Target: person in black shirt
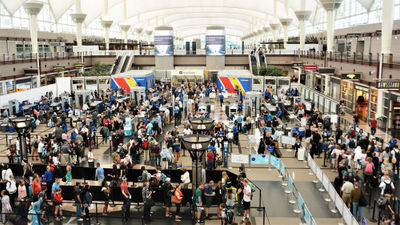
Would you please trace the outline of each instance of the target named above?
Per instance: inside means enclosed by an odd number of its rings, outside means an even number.
[[[166,178],[166,182],[162,185],[162,188],[164,192],[163,197],[164,195],[164,205],[166,209],[165,216],[165,217],[169,217],[168,218],[172,216],[170,213],[171,201],[171,197],[173,193],[173,189],[174,189],[172,185],[171,184],[171,180],[170,178]]]
[[[244,178],[242,177],[238,177],[238,181],[236,186],[238,199],[238,203],[237,210],[238,216],[242,216],[243,214],[243,208],[242,204],[243,196],[244,195],[243,192],[244,187],[241,181],[243,181]]]
[[[219,205],[225,202],[225,197],[226,189],[222,186],[222,182],[220,181],[219,180],[215,189],[215,198],[218,206]],[[218,213],[218,218],[221,218],[221,212],[219,206],[217,211]]]
[[[81,195],[82,193],[80,187],[80,183],[78,182],[76,182],[76,186],[74,188],[74,197],[76,208],[76,213],[77,221],[83,221],[82,217],[81,219],[82,205]]]

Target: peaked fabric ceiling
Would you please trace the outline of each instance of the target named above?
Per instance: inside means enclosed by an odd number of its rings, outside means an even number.
[[[293,18],[292,26],[298,26],[298,21],[294,12],[300,10],[306,10],[313,11],[310,19],[311,23],[320,4],[318,0],[149,0],[144,2],[141,0],[126,0],[127,8],[127,18],[124,20],[124,0],[108,0],[108,17],[114,21],[114,25],[122,24],[129,24],[133,27],[142,27],[146,29],[151,29],[159,25],[171,25],[178,34],[204,32],[206,25],[219,25],[227,27],[227,35],[241,36],[253,31],[259,30],[270,23],[275,23],[279,22],[279,18]],[[87,16],[84,23],[88,26],[95,20],[103,17],[105,12],[104,7],[104,0],[81,0],[82,10]],[[69,9],[75,5],[75,0],[48,0],[50,8],[56,21],[62,17]],[[14,14],[21,7],[25,0],[0,0],[9,13]],[[374,0],[358,0],[366,9],[370,8]],[[274,2],[277,2],[276,7],[276,11],[274,14]],[[288,9],[286,12],[285,3],[287,1]]]

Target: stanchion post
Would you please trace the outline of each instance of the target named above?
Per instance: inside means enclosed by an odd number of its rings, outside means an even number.
[[[261,204],[261,195],[262,197],[261,193],[262,191],[263,190],[259,189],[259,205],[257,210],[260,211],[262,211]]]
[[[323,163],[322,167],[327,167],[326,164],[326,150],[324,150],[324,156]]]
[[[98,203],[97,202],[95,203],[96,209],[96,224],[99,225],[100,224],[98,220]]]
[[[369,220],[372,222],[377,222],[377,220],[375,218],[375,210],[376,206],[375,208],[376,204],[376,200],[375,199],[374,204],[372,215],[372,218]]]
[[[372,192],[371,189],[371,185],[368,183],[369,197],[368,208],[371,208]]]

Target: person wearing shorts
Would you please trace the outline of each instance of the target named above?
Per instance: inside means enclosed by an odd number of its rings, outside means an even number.
[[[209,219],[209,210],[211,206],[213,201],[213,197],[215,196],[215,192],[213,191],[214,181],[212,180],[210,180],[209,184],[206,185],[204,189],[204,192],[206,204],[205,214],[207,219]]]
[[[242,220],[243,223],[246,219],[249,219],[249,212],[250,208],[251,198],[252,191],[250,186],[248,183],[247,179],[244,179],[242,182],[244,187],[243,192],[243,206],[244,212]]]
[[[201,223],[201,213],[203,209],[203,203],[202,205],[203,197],[204,183],[200,183],[199,187],[196,190],[194,199],[197,209],[197,222],[200,223]]]

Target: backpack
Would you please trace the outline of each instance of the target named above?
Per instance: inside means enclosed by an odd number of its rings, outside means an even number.
[[[354,140],[350,140],[349,143],[349,147],[352,148],[356,148],[356,145]]]
[[[392,194],[393,192],[392,185],[390,184],[392,184],[391,180],[389,183],[387,183],[384,181],[383,181],[385,184],[384,194]]]
[[[161,173],[161,178],[160,179],[162,183],[165,183],[167,178],[167,176],[163,173]]]
[[[143,180],[149,181],[150,181],[150,180],[152,176],[147,170],[145,173],[145,179]]]
[[[352,171],[348,172],[347,171],[346,177],[348,181],[353,182],[354,180],[354,172]]]
[[[371,174],[373,173],[373,168],[372,163],[367,163],[367,164],[365,168],[365,172]]]
[[[377,202],[378,208],[382,208],[381,209],[385,208],[387,201],[386,197],[384,196],[382,196],[378,198]]]
[[[232,210],[230,209],[226,209],[225,212],[226,216],[225,220],[227,224],[232,224],[234,220],[234,214]]]
[[[397,161],[398,163],[400,159],[400,151],[395,151],[395,157]]]
[[[33,147],[37,149],[38,147],[38,143],[39,145],[38,141],[34,141],[33,143]]]

